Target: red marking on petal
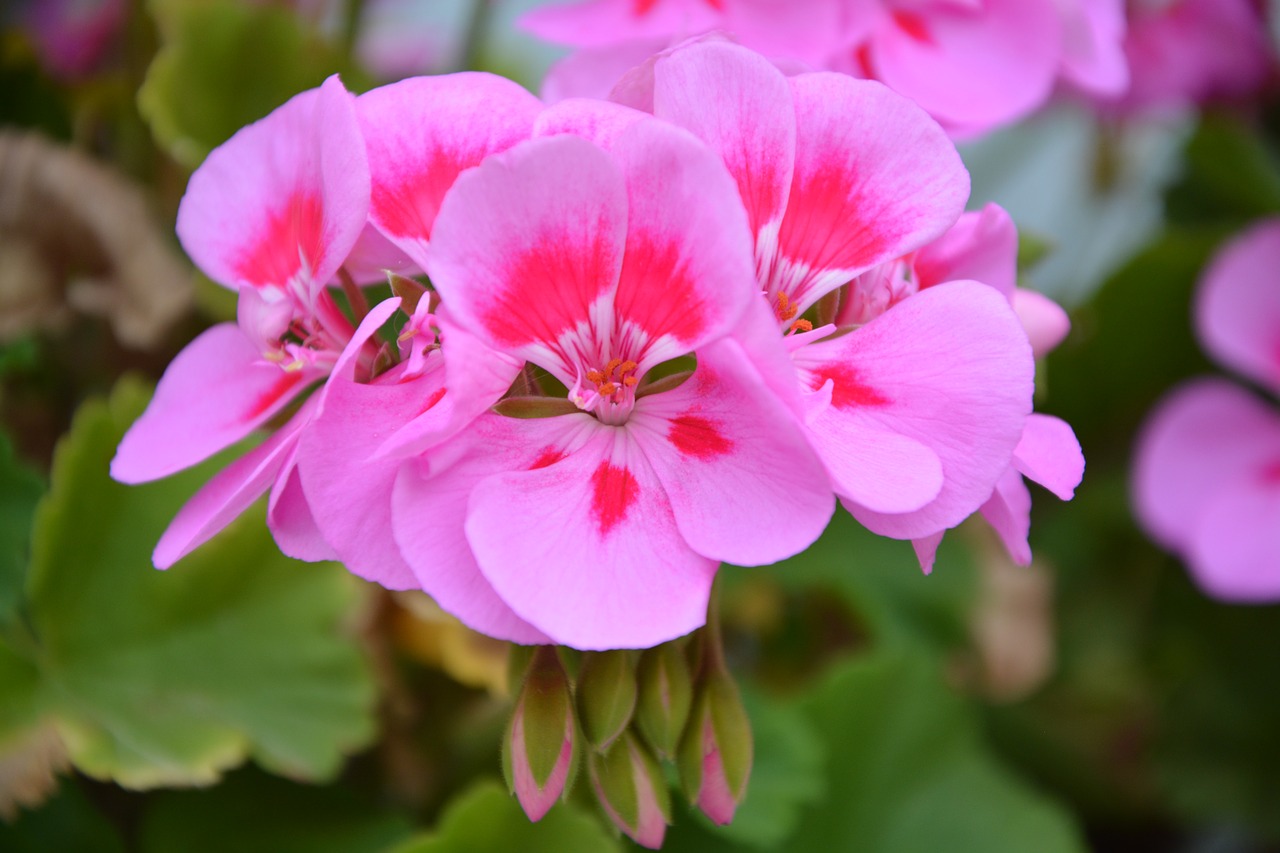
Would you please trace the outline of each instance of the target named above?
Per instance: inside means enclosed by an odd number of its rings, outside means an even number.
[[[478,164],[482,158],[479,154],[468,156],[462,152],[436,150],[419,161],[417,168],[376,176],[371,189],[371,212],[384,228],[396,236],[429,239],[435,219],[444,196],[452,186],[460,172]]]
[[[615,308],[619,317],[633,322],[654,338],[669,334],[682,342],[695,341],[705,327],[704,306],[677,244],[670,242],[657,244],[633,233],[628,243]]]
[[[629,510],[635,503],[639,495],[639,484],[633,475],[625,468],[616,467],[606,462],[601,463],[592,476],[592,501],[591,512],[598,524],[601,535],[606,535],[624,520]]]
[[[686,414],[672,419],[667,438],[675,448],[684,455],[706,460],[726,454],[733,448],[733,443],[721,433],[716,423],[703,417],[692,414]]]
[[[785,255],[817,269],[851,269],[865,267],[868,262],[880,257],[897,238],[893,225],[868,213],[883,207],[883,199],[865,197],[858,181],[859,172],[858,163],[823,165],[807,176],[796,172],[793,178],[787,214],[783,221],[779,237],[780,245]]]
[[[891,14],[896,25],[907,35],[914,40],[927,44],[934,44],[933,38],[922,17],[914,12],[896,11]]]
[[[588,319],[589,308],[600,294],[614,284],[615,248],[603,233],[595,243],[583,245],[581,239],[563,235],[543,235],[537,247],[514,259],[510,266],[503,289],[495,294],[482,319],[491,335],[502,345],[519,346],[531,343],[554,343],[563,332]]]
[[[643,17],[653,10],[658,0],[634,0],[634,5],[633,14],[637,17]]]
[[[1265,466],[1262,473],[1262,482],[1267,485],[1280,486],[1280,458]]]
[[[257,230],[259,237],[257,243],[247,248],[233,263],[233,269],[241,279],[256,285],[283,284],[290,280],[302,266],[303,258],[314,268],[321,255],[321,242],[323,234],[323,207],[316,197],[296,192],[278,209],[268,214],[266,220]]]
[[[709,7],[716,11],[723,12],[725,9],[724,0],[704,0]]]
[[[549,447],[544,449],[540,455],[529,468],[530,471],[547,467],[560,461],[564,458],[565,454],[557,448]]]
[[[418,414],[422,414],[428,411],[432,408],[445,396],[447,389],[443,387],[438,389],[429,396],[424,403]]]
[[[254,402],[244,416],[244,420],[255,420],[278,403],[284,396],[299,385],[305,377],[302,372],[282,373],[280,379]]]
[[[813,371],[813,379],[810,386],[813,390],[819,389],[829,378],[833,383],[832,404],[838,408],[845,409],[863,406],[880,406],[888,404],[889,400],[874,389],[861,382],[855,369],[848,365],[832,364],[822,366]]]

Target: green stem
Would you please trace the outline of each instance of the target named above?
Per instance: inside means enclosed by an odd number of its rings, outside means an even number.
[[[492,9],[490,0],[472,0],[471,13],[464,32],[463,46],[458,71],[474,70],[478,63],[485,35],[487,31]]]

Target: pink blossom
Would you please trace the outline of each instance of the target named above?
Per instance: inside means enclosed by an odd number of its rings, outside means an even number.
[[[55,76],[66,79],[76,79],[88,75],[98,66],[123,25],[129,10],[127,0],[29,0],[21,18],[34,42],[43,65]]]
[[[1175,0],[1159,4],[1131,2],[1125,50],[1131,69],[1132,85],[1122,98],[1103,100],[1114,109],[1127,113],[1188,108],[1216,99],[1246,96],[1259,90],[1274,73],[1275,59],[1260,12],[1253,0]]]
[[[651,66],[654,114],[689,129],[720,153],[737,183],[755,239],[756,272],[768,307],[748,315],[736,337],[751,343],[786,332],[791,357],[772,364],[766,374],[774,391],[803,411],[809,439],[820,454],[840,500],[865,526],[884,535],[918,540],[953,526],[983,506],[1008,468],[1029,414],[1033,361],[1025,334],[1000,287],[1013,290],[1012,241],[1005,254],[971,249],[963,258],[945,236],[920,264],[922,270],[947,268],[954,276],[981,275],[996,286],[939,278],[918,293],[920,281],[898,282],[908,256],[947,233],[959,216],[968,190],[967,175],[943,130],[917,107],[879,84],[824,72],[787,78],[764,59],[734,44],[699,43],[674,51]],[[986,226],[986,213],[955,226],[959,234]],[[837,311],[817,304],[838,291],[844,307]],[[801,317],[812,307],[821,327]]]
[[[1057,0],[1064,27],[1063,55],[1060,73],[1064,79],[1078,89],[1099,97],[1115,97],[1123,94],[1129,88],[1130,76],[1124,44],[1127,27],[1125,0]]]
[[[704,623],[710,586],[719,561],[758,566],[792,555],[810,544],[824,528],[834,502],[823,471],[791,413],[760,386],[750,355],[723,340],[755,300],[748,229],[734,185],[716,156],[687,135],[640,113],[604,103],[569,101],[540,115],[532,140],[489,158],[461,178],[441,203],[427,269],[455,323],[498,352],[535,366],[569,390],[557,416],[528,419],[486,413],[448,441],[400,468],[391,498],[395,542],[428,591],[469,625],[515,631],[500,604],[555,642],[583,648],[642,647],[678,636]],[[648,384],[652,369],[692,352],[698,356],[693,375]]]
[[[1280,412],[1253,393],[1222,379],[1199,379],[1178,388],[1157,406],[1140,433],[1135,463],[1133,493],[1136,515],[1152,539],[1184,560],[1196,581],[1209,594],[1227,601],[1256,602],[1280,600],[1280,430]],[[1280,269],[1280,220],[1270,220],[1254,227],[1227,245],[1214,259],[1201,281],[1195,306],[1197,329],[1202,345],[1213,357],[1274,393],[1280,393],[1280,291],[1275,270]]]
[[[243,129],[211,154],[192,177],[178,214],[178,234],[190,256],[211,278],[239,291],[239,324],[218,324],[195,339],[165,371],[151,404],[125,436],[112,463],[112,476],[127,483],[160,478],[192,465],[249,435],[326,376],[344,356],[370,364],[374,351],[362,341],[354,352],[346,352],[356,332],[328,293],[324,283],[334,277],[366,224],[370,178],[351,96],[335,76],[318,89],[298,95],[264,119]],[[199,491],[162,537],[155,554],[157,566],[166,567],[217,532],[269,487],[273,491],[268,520],[283,551],[310,559],[331,556],[307,511],[293,465],[298,432],[305,426],[313,407],[308,403],[269,441],[250,452]]]

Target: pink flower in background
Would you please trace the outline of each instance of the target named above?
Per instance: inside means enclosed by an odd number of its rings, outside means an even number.
[[[762,387],[744,349],[717,345],[755,301],[747,224],[732,181],[716,157],[686,134],[639,113],[597,102],[568,102],[540,119],[537,138],[489,159],[460,179],[440,208],[427,270],[455,321],[495,349],[535,365],[569,390],[555,416],[529,419],[486,414],[451,441],[401,469],[392,500],[396,542],[428,591],[468,624],[481,626],[494,616],[491,592],[530,625],[556,642],[581,648],[644,647],[681,635],[703,623],[712,579],[721,560],[750,566],[773,562],[803,550],[822,532],[833,508],[831,490],[794,417]],[[654,367],[696,352],[693,375],[645,384]]]
[[[1128,34],[1124,46],[1131,67],[1132,85],[1124,97],[1103,99],[1103,103],[1124,113],[1191,108],[1215,99],[1246,96],[1259,90],[1274,73],[1275,58],[1261,13],[1253,0],[1175,0],[1157,4],[1131,1]]]
[[[591,0],[583,3],[549,6],[527,14],[521,23],[543,38],[580,49],[549,71],[543,93],[552,100],[570,96],[603,97],[627,69],[679,41],[715,30],[793,70],[821,68],[879,80],[919,104],[955,136],[972,136],[1026,116],[1048,101],[1060,74],[1087,91],[1111,96],[1124,91],[1128,77],[1121,45],[1124,29],[1122,0],[825,0],[797,3],[786,0],[658,0],[638,3],[631,0]]]
[[[125,0],[29,0],[21,12],[21,20],[34,42],[43,65],[54,76],[65,79],[74,79],[86,76],[98,66],[125,22],[129,3]]]
[[[1008,300],[991,287],[971,281],[939,282],[907,300],[907,292],[873,296],[865,292],[863,275],[879,284],[895,262],[944,234],[958,219],[969,187],[955,148],[936,123],[911,103],[877,83],[828,73],[803,74],[789,79],[760,56],[730,43],[702,43],[684,47],[654,61],[647,75],[625,89],[638,101],[651,100],[655,115],[688,128],[720,153],[737,183],[755,239],[756,273],[769,310],[750,314],[737,336],[745,342],[792,332],[785,340],[792,357],[770,367],[771,386],[803,414],[808,432],[846,509],[873,531],[898,538],[927,538],[955,525],[983,505],[1010,464],[1030,408],[1033,363],[1026,337]],[[957,274],[1005,275],[1012,291],[1012,270],[990,270],[991,262],[974,252],[967,270],[944,241],[933,254],[935,268],[949,264]],[[816,307],[819,329],[801,315],[840,291],[847,312]]]
[[[201,334],[169,365],[148,408],[125,436],[111,465],[114,478],[131,484],[166,476],[197,463],[245,437],[279,413],[331,371],[353,339],[355,329],[334,302],[324,284],[336,274],[366,225],[370,178],[352,97],[334,76],[320,88],[298,95],[266,118],[243,129],[211,154],[192,177],[178,214],[178,234],[189,255],[211,278],[239,291],[239,324],[222,323]],[[269,523],[282,549],[291,555],[316,559],[332,555],[319,536],[305,504],[293,463],[298,432],[305,427],[314,405],[311,400],[271,437],[214,478],[185,506],[163,536],[154,554],[157,566],[167,567],[222,528],[270,487]],[[358,352],[344,354],[370,366],[375,348],[358,345]]]
[[[1251,391],[1223,379],[1195,379],[1175,391],[1157,406],[1140,433],[1136,456],[1133,489],[1135,512],[1153,540],[1183,558],[1197,583],[1210,595],[1232,602],[1280,601],[1280,410]],[[1215,359],[1276,395],[1280,392],[1280,222],[1273,219],[1251,228],[1220,251],[1202,278],[1195,305],[1196,328],[1202,345]]]

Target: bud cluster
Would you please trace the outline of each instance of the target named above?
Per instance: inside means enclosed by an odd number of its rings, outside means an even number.
[[[538,820],[572,789],[579,763],[585,761],[591,789],[602,810],[618,828],[643,847],[659,848],[671,819],[671,798],[662,764],[675,762],[687,800],[717,823],[728,824],[744,796],[752,762],[753,747],[749,722],[736,686],[726,668],[715,621],[690,637],[641,651],[619,650],[580,653],[550,646],[519,649],[512,659],[512,679],[517,679],[516,702],[504,744],[503,765],[507,783],[531,820]]]

